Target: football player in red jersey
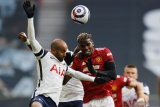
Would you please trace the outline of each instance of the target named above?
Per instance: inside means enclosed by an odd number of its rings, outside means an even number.
[[[115,107],[122,107],[122,88],[125,86],[134,87],[136,91],[138,98],[141,98],[143,94],[143,87],[140,82],[139,82],[135,79],[128,78],[123,76],[117,75],[117,76],[116,80],[113,81],[112,90],[112,96],[114,100],[115,103]]]
[[[71,65],[72,68],[76,70],[78,70],[86,74],[94,76],[94,77],[98,75],[98,76],[102,76],[100,77],[104,79],[100,81],[99,80],[99,84],[88,82],[82,82],[84,89],[84,100],[83,98],[84,107],[114,107],[114,102],[112,96],[111,98],[112,93],[112,89],[111,84],[112,86],[112,80],[115,80],[116,78],[116,73],[114,61],[113,56],[111,52],[108,48],[94,48],[94,44],[92,39],[92,35],[87,33],[82,33],[78,35],[77,40],[80,51],[74,58],[73,62]]]

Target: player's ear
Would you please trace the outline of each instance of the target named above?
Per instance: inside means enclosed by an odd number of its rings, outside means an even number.
[[[91,40],[92,46],[94,46],[94,42],[92,41]]]
[[[52,50],[50,50],[52,54],[55,54],[56,53],[56,49],[52,48],[50,49]]]
[[[93,47],[94,45],[94,43],[92,39],[90,39],[90,41],[92,44]]]

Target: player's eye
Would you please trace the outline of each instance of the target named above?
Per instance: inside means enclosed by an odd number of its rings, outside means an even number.
[[[79,47],[84,48],[85,48],[86,45],[79,45]]]

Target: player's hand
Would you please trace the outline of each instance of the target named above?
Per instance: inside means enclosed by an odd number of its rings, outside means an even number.
[[[96,77],[94,81],[94,83],[101,84],[108,82],[112,79],[104,77]]]
[[[74,58],[74,56],[70,53],[72,52],[68,52],[67,51],[66,56],[64,59],[68,66],[69,65],[70,65]]]
[[[144,99],[145,98],[138,98],[136,102],[135,102],[133,107],[146,107],[146,103]]]
[[[27,0],[23,3],[23,7],[26,13],[28,18],[32,18],[34,15],[35,8],[35,4],[31,5],[31,2],[28,0]]]
[[[87,66],[90,73],[92,74],[96,74],[97,72],[93,67],[92,63],[92,59],[90,58],[89,58],[86,63]]]
[[[145,99],[143,98],[139,98],[138,97],[137,102],[141,103],[139,102],[144,103],[145,103]]]
[[[25,33],[24,32],[20,32],[18,35],[18,40],[19,38],[22,42],[26,42],[27,41],[27,37]]]

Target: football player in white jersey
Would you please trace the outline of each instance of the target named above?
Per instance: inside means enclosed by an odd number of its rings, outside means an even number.
[[[137,94],[135,90],[135,88],[127,86],[123,87],[122,90],[122,99],[123,107],[140,107],[138,106],[144,107],[148,106],[149,98],[149,93],[150,95],[149,89],[150,88],[146,85],[142,83],[141,85],[143,85],[143,93],[145,94],[141,95],[141,96],[138,100],[137,95]],[[129,64],[125,66],[124,71],[124,76],[129,78],[136,79],[137,81],[138,77],[138,70],[136,66],[132,64]]]
[[[83,105],[83,99],[84,93],[82,84],[80,80],[72,77],[69,81],[64,81],[67,82],[63,84],[65,85],[63,85],[60,97],[60,101],[58,107],[82,107]],[[66,61],[67,65],[71,65],[70,64],[72,61],[75,53],[76,55],[77,51],[78,53],[77,48],[75,48],[74,52],[70,51],[67,51],[66,56],[64,59]],[[18,34],[18,38],[23,42],[31,49],[31,47],[29,41],[29,40],[24,32],[21,32]]]
[[[81,81],[77,79],[72,77],[69,81],[64,81],[68,83],[64,83],[64,85],[63,85],[60,97],[60,101],[58,107],[82,107],[83,105],[83,98],[84,94],[83,87]],[[74,55],[75,54],[79,51],[77,50],[79,49],[75,48],[74,52],[70,51],[67,51],[66,56],[64,59],[66,61],[67,65],[70,65],[71,61],[72,62]],[[18,34],[18,38],[23,42],[31,49],[31,47],[29,41],[29,40],[24,32],[21,32]]]
[[[76,71],[67,66],[66,61],[65,63],[64,59],[66,55],[66,52],[68,48],[67,44],[61,39],[54,39],[51,44],[51,50],[49,51],[44,50],[36,39],[35,37],[34,24],[33,19],[34,15],[35,5],[31,5],[31,2],[27,0],[23,3],[23,7],[27,15],[28,19],[28,25],[27,30],[28,34],[28,38],[32,51],[36,57],[37,59],[37,72],[38,76],[37,81],[37,86],[35,91],[30,102],[30,107],[57,107],[58,103],[59,103],[59,99],[62,88],[62,84],[64,77],[64,75],[69,75],[81,80],[89,81],[97,83],[101,83],[99,82],[102,81],[101,77],[92,77],[84,74],[78,71]]]

